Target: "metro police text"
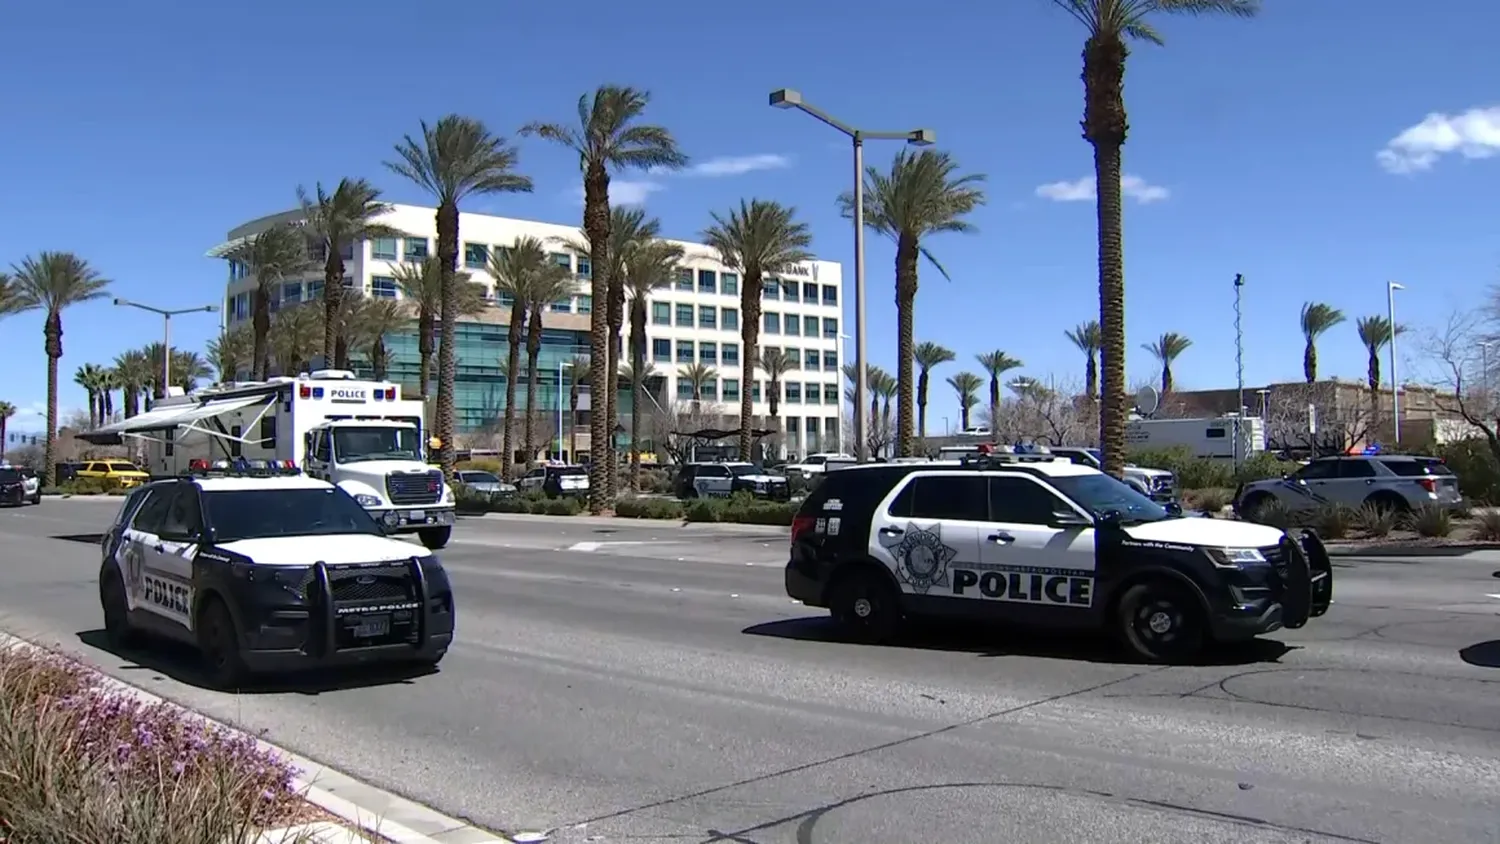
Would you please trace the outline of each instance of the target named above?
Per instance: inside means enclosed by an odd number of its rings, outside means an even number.
[[[1059,573],[1055,570],[1048,570],[1043,573],[1018,571],[978,571],[954,568],[951,577],[953,596],[1011,602],[1080,607],[1091,607],[1093,578],[1075,573]]]

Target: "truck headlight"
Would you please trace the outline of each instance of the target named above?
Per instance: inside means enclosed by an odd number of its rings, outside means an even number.
[[[1205,548],[1206,552],[1215,565],[1224,568],[1237,568],[1246,563],[1265,563],[1266,559],[1259,549],[1251,548]]]
[[[445,503],[454,503],[455,499],[455,495],[452,486],[445,484],[442,500]]]
[[[358,504],[367,509],[377,508],[383,505],[382,500],[377,496],[366,494],[356,494],[355,499]]]

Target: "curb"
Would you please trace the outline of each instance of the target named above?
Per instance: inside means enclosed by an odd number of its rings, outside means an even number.
[[[652,519],[586,515],[568,516],[557,516],[522,513],[486,513],[462,516],[466,519],[552,524],[561,523],[618,527],[622,529],[631,526],[649,528],[700,531],[706,530],[742,533],[785,533],[790,527],[775,525],[759,525],[731,522],[686,522],[680,519]]]
[[[102,685],[146,705],[164,705],[183,715],[253,739],[260,749],[283,757],[301,773],[293,780],[293,789],[302,794],[306,801],[351,825],[357,832],[397,844],[512,844],[512,839],[498,836],[377,787],[362,782],[233,726],[115,678],[60,647],[54,649],[22,637],[0,631],[0,647],[19,647],[56,653],[70,659],[98,677]],[[355,799],[345,798],[340,793],[350,793]]]
[[[1372,545],[1358,546],[1326,546],[1329,555],[1335,557],[1419,557],[1428,558],[1461,557],[1474,552],[1500,550],[1500,543],[1488,542],[1469,543],[1431,546]]]

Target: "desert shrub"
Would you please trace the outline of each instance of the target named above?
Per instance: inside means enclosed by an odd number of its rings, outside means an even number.
[[[633,497],[624,497],[617,501],[614,508],[616,516],[624,518],[657,519],[681,519],[684,515],[682,503],[672,499]]]
[[[567,516],[579,515],[583,508],[583,504],[577,497],[565,496],[554,499],[544,499],[539,502],[533,502],[531,512],[544,515]]]
[[[1356,520],[1356,512],[1343,504],[1329,503],[1318,507],[1308,516],[1307,523],[1324,539],[1336,540],[1345,538],[1349,533]]]
[[[102,495],[121,488],[116,482],[101,478],[78,478],[71,481],[66,482],[53,489],[56,493],[66,495]]]
[[[639,491],[646,493],[671,493],[675,474],[671,469],[656,467],[641,467],[639,477]]]
[[[1500,542],[1500,511],[1489,509],[1477,511],[1473,538],[1478,541],[1491,542]]]
[[[1232,461],[1195,458],[1185,446],[1162,449],[1133,449],[1127,455],[1127,461],[1141,467],[1163,469],[1173,472],[1179,489],[1231,488],[1240,483],[1278,477],[1297,468],[1297,464],[1277,459],[1274,455],[1263,452],[1247,456],[1242,462],[1239,471],[1235,471]]]
[[[145,705],[99,684],[95,676],[62,657],[30,649],[0,648],[0,823],[0,838],[12,844],[90,844],[94,842],[174,842],[208,844],[255,839],[258,831],[282,825],[304,806],[292,785],[295,772],[286,760],[260,750],[253,739],[229,732],[163,704]]]
[[[1471,501],[1466,498],[1459,501],[1459,503],[1451,508],[1451,513],[1454,518],[1466,520],[1472,518],[1474,514],[1473,506]]]
[[[455,498],[456,510],[461,513],[482,513],[490,511],[493,503],[489,494],[478,492],[465,484],[454,482],[452,486]]]
[[[1280,501],[1275,499],[1270,499],[1250,513],[1246,513],[1247,520],[1257,523],[1285,530],[1295,526],[1297,522],[1296,515]]]
[[[1192,489],[1182,492],[1182,503],[1185,508],[1201,510],[1211,513],[1216,514],[1233,502],[1233,490],[1225,488],[1208,488],[1206,489]]]
[[[690,502],[684,508],[684,518],[690,522],[722,522],[767,525],[790,525],[798,508],[797,504],[756,499],[746,493],[737,493],[729,498],[717,498],[697,499]]]
[[[1424,504],[1407,515],[1407,522],[1411,530],[1415,531],[1419,536],[1431,538],[1447,537],[1452,533],[1453,527],[1451,514],[1447,509]]]
[[[1359,532],[1375,538],[1385,538],[1396,527],[1399,520],[1399,513],[1393,509],[1380,507],[1367,502],[1354,511],[1353,527]]]
[[[1500,467],[1485,441],[1478,438],[1471,438],[1437,447],[1433,456],[1441,457],[1449,468],[1458,478],[1461,492],[1470,500],[1483,504],[1500,504]]]

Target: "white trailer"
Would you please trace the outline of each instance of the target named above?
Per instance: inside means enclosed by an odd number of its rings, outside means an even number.
[[[101,444],[133,439],[144,444],[143,468],[155,477],[187,473],[194,461],[290,460],[308,475],[339,485],[394,533],[416,533],[427,548],[445,547],[455,522],[455,499],[440,470],[424,461],[423,401],[401,399],[398,384],[357,380],[351,371],[322,370],[263,382],[229,384],[163,400],[147,412],[80,435],[84,439]]]
[[[1241,459],[1266,450],[1266,434],[1264,421],[1258,417],[1220,417],[1180,419],[1132,419],[1126,423],[1125,438],[1127,447],[1159,449],[1187,447],[1193,456],[1202,458],[1232,460],[1235,456],[1235,431],[1238,424],[1240,441],[1239,454]]]

